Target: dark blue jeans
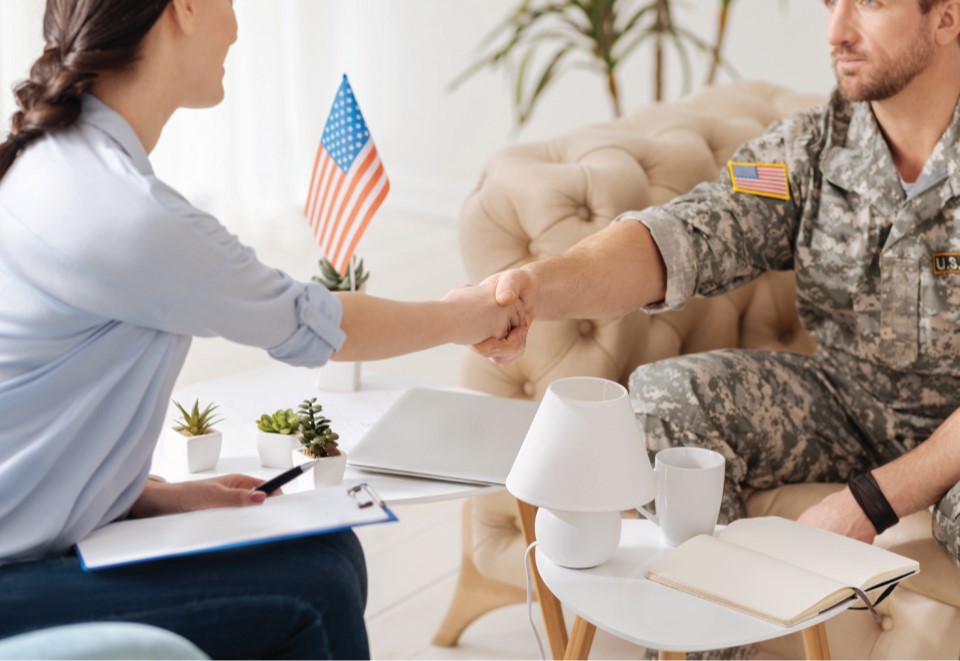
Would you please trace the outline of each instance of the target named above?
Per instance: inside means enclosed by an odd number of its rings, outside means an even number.
[[[182,635],[214,659],[369,659],[369,649],[363,617],[367,594],[367,577],[362,549],[355,535],[349,531],[89,572],[81,571],[78,559],[73,555],[0,567],[0,638],[55,625],[97,621],[123,621],[150,624]]]

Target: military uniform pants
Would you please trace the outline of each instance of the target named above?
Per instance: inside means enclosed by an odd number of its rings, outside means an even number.
[[[726,458],[726,482],[720,517],[722,523],[745,516],[744,489],[766,489],[785,484],[807,482],[842,482],[891,460],[925,440],[944,420],[899,415],[824,361],[796,354],[735,350],[722,350],[681,356],[639,367],[630,378],[631,399],[651,451],[677,445],[707,447],[720,453]],[[955,558],[960,558],[960,534],[957,519],[960,509],[960,485],[956,485],[934,508],[934,535],[938,542]]]

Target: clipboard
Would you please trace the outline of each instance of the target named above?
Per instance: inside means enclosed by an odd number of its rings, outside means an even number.
[[[397,517],[369,485],[363,483],[348,487],[341,485],[272,497],[259,506],[215,508],[141,519],[130,519],[111,523],[96,530],[75,546],[83,571],[90,571],[162,559],[215,551],[345,530],[353,527],[396,521]]]

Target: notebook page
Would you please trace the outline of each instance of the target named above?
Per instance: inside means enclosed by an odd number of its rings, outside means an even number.
[[[730,525],[719,534],[722,539],[833,579],[849,586],[870,587],[884,580],[920,570],[919,564],[910,558],[834,533],[778,517],[758,517],[738,520]]]
[[[656,560],[647,571],[648,578],[786,626],[807,618],[841,601],[852,593],[843,584],[744,548],[707,535],[701,535],[690,540]]]

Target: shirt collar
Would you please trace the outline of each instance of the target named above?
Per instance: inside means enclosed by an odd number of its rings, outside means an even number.
[[[144,175],[152,175],[153,171],[146,152],[138,136],[128,122],[116,111],[91,94],[83,94],[82,99],[82,109],[79,121],[95,127],[108,135],[129,155],[137,169]]]

